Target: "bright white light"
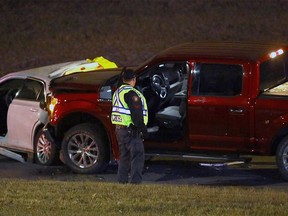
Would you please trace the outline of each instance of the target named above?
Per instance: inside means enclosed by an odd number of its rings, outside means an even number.
[[[285,52],[281,49],[280,48],[277,52],[278,55],[280,55],[284,53]]]
[[[270,52],[270,58],[275,58],[277,56],[276,52],[272,52],[271,54]]]
[[[275,58],[275,57],[280,55],[284,53],[283,49],[280,49],[275,52],[271,52],[269,56],[271,57],[269,58]]]

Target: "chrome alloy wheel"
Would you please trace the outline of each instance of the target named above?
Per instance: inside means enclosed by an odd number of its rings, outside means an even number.
[[[284,168],[288,173],[288,146],[287,144],[283,151],[282,158]]]
[[[42,164],[46,164],[51,157],[52,153],[51,154],[52,148],[52,143],[47,139],[43,133],[42,133],[38,139],[36,145],[36,149],[38,161]]]
[[[280,174],[284,180],[288,181],[288,134],[287,136],[283,138],[281,142],[279,144],[277,148],[275,153],[276,159],[276,163]]]
[[[89,136],[88,135],[83,133],[79,133],[72,136],[68,143],[68,154],[70,159],[74,164],[80,168],[87,168],[92,166],[97,162],[99,151],[98,146],[95,140],[94,140]]]

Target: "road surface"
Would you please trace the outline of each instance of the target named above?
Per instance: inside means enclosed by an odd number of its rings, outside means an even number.
[[[266,187],[283,189],[288,191],[288,182],[283,181],[279,175],[273,159],[268,157],[265,161],[260,157],[253,157],[252,162],[247,165],[220,166],[223,164],[215,164],[218,166],[212,166],[207,163],[200,163],[193,161],[165,160],[155,159],[146,163],[143,178],[143,184],[155,184],[198,185],[223,186],[237,186],[260,187]],[[110,164],[105,173],[88,175],[82,175],[73,173],[63,165],[50,167],[46,167],[30,163],[22,163],[0,156],[0,178],[7,178],[32,179],[41,179],[67,181],[81,181],[88,180],[106,182],[117,182],[117,164]]]

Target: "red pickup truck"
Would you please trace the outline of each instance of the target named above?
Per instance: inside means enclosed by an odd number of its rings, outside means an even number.
[[[288,180],[288,48],[285,44],[230,42],[196,42],[178,45],[165,50],[135,69],[137,74],[137,88],[142,91],[148,102],[149,111],[148,136],[144,141],[146,156],[175,156],[189,158],[234,160],[244,155],[275,155],[280,174],[284,179]],[[66,165],[76,172],[81,173],[90,173],[102,171],[110,160],[118,159],[118,149],[113,126],[110,121],[111,103],[112,94],[119,84],[119,76],[121,68],[82,73],[76,73],[52,80],[50,87],[51,94],[47,101],[47,108],[49,112],[49,122],[46,126],[44,133],[53,150],[48,154],[53,162],[61,151],[62,159]]]

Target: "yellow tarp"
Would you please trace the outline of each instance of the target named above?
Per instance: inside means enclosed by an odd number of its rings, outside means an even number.
[[[66,71],[65,74],[66,75],[78,72],[85,72],[102,69],[117,68],[117,65],[113,62],[106,59],[102,56],[98,57],[97,57],[92,60],[90,59],[86,59],[87,63],[86,63],[79,65],[76,66]]]
[[[87,62],[95,62],[100,63],[98,64],[104,68],[102,69],[117,68],[117,65],[113,62],[106,59],[102,56],[98,57],[97,57],[92,60],[88,59],[87,58]]]

